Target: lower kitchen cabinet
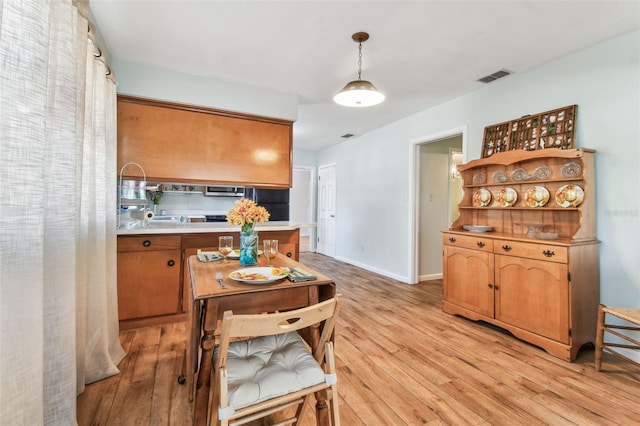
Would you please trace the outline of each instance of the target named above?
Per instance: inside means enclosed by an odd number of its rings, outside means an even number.
[[[121,329],[146,326],[168,322],[184,320],[187,307],[188,288],[184,283],[183,261],[189,256],[197,253],[197,249],[208,250],[217,250],[219,235],[234,235],[234,247],[239,246],[239,232],[217,232],[158,235],[151,234],[130,236],[126,235],[118,235],[118,258],[117,262],[118,272],[118,310]],[[279,243],[279,252],[295,260],[299,260],[299,229],[259,231],[259,246],[264,239],[277,239]]]
[[[574,360],[580,348],[587,343],[594,343],[595,339],[597,305],[599,298],[597,243],[568,244],[559,242],[553,243],[528,241],[520,239],[495,239],[489,236],[470,236],[460,232],[444,232],[444,250],[443,280],[444,286],[443,308],[445,312],[496,325],[507,330],[517,337],[542,348],[554,355],[569,361]]]
[[[240,236],[239,232],[216,232],[212,233],[184,234],[182,240],[182,247],[184,254],[183,261],[189,256],[197,253],[197,249],[206,250],[217,250],[218,242],[218,237],[224,235],[231,235],[234,239],[234,247],[239,249],[240,240]],[[300,233],[299,229],[292,229],[290,230],[276,230],[272,231],[266,230],[260,230],[258,233],[259,242],[258,243],[260,251],[263,239],[273,239],[278,240],[278,244],[279,252],[297,261],[299,260],[299,247]]]
[[[117,266],[118,270],[118,311],[120,321],[132,320],[179,313],[181,309],[180,291],[181,263],[180,236],[119,236],[118,241]]]

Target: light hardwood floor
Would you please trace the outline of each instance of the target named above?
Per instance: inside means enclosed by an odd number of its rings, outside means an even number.
[[[315,253],[301,253],[301,261],[335,279],[338,289],[345,297],[336,330],[336,352],[338,367],[341,421],[343,425],[543,425],[640,425],[640,369],[605,354],[602,372],[594,372],[594,352],[592,348],[583,348],[575,362],[569,363],[556,358],[495,328],[443,313],[441,309],[442,283],[438,279],[410,286]],[[90,385],[78,399],[78,425],[187,425],[192,422],[185,388],[176,382],[184,357],[184,322],[120,332],[121,340],[128,355],[120,364],[121,374]],[[311,409],[306,409],[302,424],[308,426],[315,424]]]

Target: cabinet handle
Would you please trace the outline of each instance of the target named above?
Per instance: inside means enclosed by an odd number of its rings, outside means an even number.
[[[503,245],[502,248],[504,251],[508,252],[512,250],[512,248],[511,247],[507,245]]]
[[[498,285],[494,285],[494,289],[496,290],[500,290],[499,289]]]
[[[292,258],[292,253],[290,252],[288,252],[287,251],[286,256],[290,258],[291,256]]]
[[[449,237],[449,241],[452,243],[456,242],[456,238],[452,237]]]
[[[488,283],[488,287],[491,288],[493,288],[493,285],[490,283]]]
[[[485,247],[485,243],[483,242],[477,242],[477,246],[481,248]]]
[[[554,251],[546,250],[542,252],[546,257],[551,257],[555,255]]]
[[[148,247],[151,246],[151,241],[147,240],[144,240],[142,244],[143,244],[144,247]]]
[[[167,263],[167,264],[169,267],[173,267],[175,265],[175,261],[173,260],[169,260]]]

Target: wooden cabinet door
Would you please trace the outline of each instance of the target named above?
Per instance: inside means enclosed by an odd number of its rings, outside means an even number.
[[[494,255],[485,251],[446,246],[444,246],[444,268],[443,272],[444,292],[444,300],[470,310],[489,317],[494,317],[494,298],[493,281]]]
[[[117,166],[119,171],[128,162],[137,162],[145,169],[147,180],[165,182],[211,183],[279,188],[290,188],[292,181],[292,123],[288,121],[212,110],[204,108],[119,96],[118,105],[118,137]]]
[[[135,251],[123,251],[118,253],[118,304],[119,320],[124,320],[170,314],[180,313],[180,262],[181,252],[178,248],[174,250]]]
[[[496,319],[520,328],[563,343],[569,343],[569,292],[568,269],[566,264],[535,260],[503,255],[495,255],[496,313]]]

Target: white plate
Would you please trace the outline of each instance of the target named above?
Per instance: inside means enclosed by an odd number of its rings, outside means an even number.
[[[563,186],[558,189],[555,195],[555,200],[558,205],[564,208],[571,207],[576,207],[581,204],[584,198],[584,191],[580,186],[576,185],[568,184]]]
[[[518,196],[516,190],[510,187],[506,187],[495,194],[494,197],[497,203],[502,207],[510,207],[514,205],[517,200]]]
[[[530,188],[525,192],[524,197],[525,204],[530,207],[542,207],[548,203],[550,195],[547,189],[543,186],[535,186]]]
[[[287,268],[267,267],[251,267],[234,271],[229,274],[229,278],[233,279],[233,280],[250,284],[266,284],[281,280],[287,277],[289,272]]]
[[[227,259],[239,259],[240,255],[240,249],[233,249],[231,253],[227,255]],[[259,250],[258,252],[258,256],[262,254],[262,250]],[[214,252],[217,254],[221,256],[223,255],[218,252]]]
[[[490,204],[491,200],[491,192],[484,188],[482,188],[476,191],[475,191],[472,198],[472,202],[474,207],[484,207]]]
[[[494,229],[490,226],[474,225],[464,225],[462,228],[471,232],[488,232]]]

